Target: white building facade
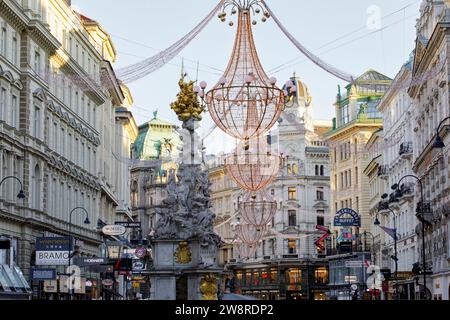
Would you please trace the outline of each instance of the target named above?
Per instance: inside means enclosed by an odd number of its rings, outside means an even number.
[[[0,178],[15,176],[22,181],[26,198],[22,202],[16,196],[21,186],[14,180],[8,180],[1,186],[0,215],[0,236],[12,239],[13,246],[10,264],[19,265],[27,276],[29,271],[36,237],[74,235],[78,241],[82,255],[99,256],[102,239],[97,230],[97,220],[109,223],[124,219],[123,215],[127,210],[116,210],[121,205],[129,204],[128,180],[115,178],[128,164],[131,132],[124,143],[122,129],[133,120],[130,114],[127,121],[116,117],[116,112],[125,100],[125,95],[114,73],[112,66],[116,53],[110,38],[98,23],[73,11],[69,1],[25,1],[1,0],[0,8]],[[75,212],[69,226],[69,211],[78,206],[84,207],[89,214],[90,225],[84,225],[84,212]]]

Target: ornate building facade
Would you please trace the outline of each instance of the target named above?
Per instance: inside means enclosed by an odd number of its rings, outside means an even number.
[[[129,182],[118,175],[123,174],[127,177],[130,145],[136,134],[130,108],[132,99],[129,91],[116,79],[112,65],[116,57],[116,52],[109,36],[97,22],[72,10],[69,1],[21,1],[5,0],[0,2],[0,156],[1,178],[15,176],[23,182],[24,200],[15,198],[20,187],[16,180],[6,180],[1,187],[0,214],[0,235],[11,239],[13,261],[9,261],[9,265],[18,265],[28,278],[36,237],[73,235],[82,255],[99,256],[103,238],[97,231],[97,221],[111,224],[129,214]],[[69,212],[79,206],[84,207],[89,214],[90,225],[85,225],[83,214],[74,214],[71,226]]]
[[[420,249],[416,232],[417,221],[414,201],[417,190],[413,181],[401,182],[402,197],[397,200],[391,187],[400,181],[403,176],[413,174],[413,119],[412,115],[413,109],[412,102],[408,94],[408,85],[411,81],[412,73],[412,60],[409,60],[401,69],[395,78],[392,85],[379,105],[378,109],[383,115],[383,124],[384,128],[379,149],[382,156],[378,168],[377,183],[379,187],[379,193],[373,200],[373,205],[371,212],[372,222],[378,217],[382,226],[397,230],[397,260],[398,267],[397,282],[399,298],[406,299],[416,299],[416,294],[414,277],[412,273],[414,263],[420,261]],[[373,225],[373,234],[380,237],[382,250],[373,252],[381,257],[378,261],[381,268],[395,271],[395,262],[392,258],[395,254],[394,239],[381,230],[378,226]],[[382,194],[388,194],[390,198],[381,199]]]
[[[427,286],[434,299],[448,300],[450,292],[450,268],[449,264],[450,250],[449,236],[450,178],[449,174],[450,156],[450,138],[448,121],[443,123],[440,128],[439,134],[446,147],[442,149],[433,148],[440,122],[450,116],[449,85],[449,52],[448,43],[450,39],[450,5],[448,1],[433,1],[422,1],[419,19],[416,26],[417,36],[414,63],[412,73],[413,82],[409,89],[409,94],[413,102],[413,110],[412,115],[414,123],[413,130],[413,171],[421,179],[424,188],[425,208],[429,209],[424,216],[419,215],[420,219],[426,221],[425,242],[426,269],[432,271],[431,279],[427,282]],[[419,235],[419,245],[422,246],[422,231],[421,224],[417,228]],[[426,78],[423,81],[413,81],[418,78]],[[422,74],[430,74],[427,78]],[[417,206],[420,199],[416,199]]]
[[[133,220],[141,222],[142,230],[142,235],[135,235],[141,239],[145,239],[154,233],[156,225],[156,209],[167,196],[166,190],[168,174],[170,170],[176,170],[177,167],[181,144],[180,136],[175,125],[158,118],[156,111],[152,120],[140,126],[138,135],[133,147],[133,158],[131,170],[131,190],[132,212]]]

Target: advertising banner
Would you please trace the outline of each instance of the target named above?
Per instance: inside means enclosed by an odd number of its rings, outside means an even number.
[[[36,265],[41,266],[47,266],[68,265],[69,259],[69,255],[70,237],[44,237],[42,238],[36,238]]]

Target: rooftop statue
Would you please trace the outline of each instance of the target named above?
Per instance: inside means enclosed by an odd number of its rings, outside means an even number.
[[[205,109],[201,105],[198,100],[196,93],[194,91],[194,81],[185,82],[184,80],[186,75],[185,73],[179,82],[180,91],[177,96],[177,100],[171,104],[171,107],[177,115],[179,120],[184,123],[192,119],[198,121],[203,120],[201,115]]]

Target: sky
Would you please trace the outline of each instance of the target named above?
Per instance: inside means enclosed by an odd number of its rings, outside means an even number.
[[[268,5],[294,37],[307,48],[331,65],[354,75],[360,75],[371,68],[393,78],[407,60],[415,45],[415,23],[419,15],[420,0],[266,0]],[[111,36],[118,54],[114,68],[126,67],[151,56],[168,47],[186,34],[212,10],[219,0],[130,0],[126,1],[96,0],[73,0],[72,4],[75,9],[99,22]],[[179,123],[170,106],[179,90],[178,81],[180,77],[182,61],[191,79],[195,81],[199,62],[198,79],[205,81],[211,86],[217,83],[227,65],[232,50],[236,28],[214,18],[204,30],[171,62],[155,72],[129,85],[135,102],[132,110],[137,123],[141,124],[153,118],[153,111],[158,110],[158,117],[175,123]],[[275,76],[281,85],[295,73],[306,83],[313,98],[313,115],[315,119],[330,120],[334,117],[334,104],[338,85],[346,86],[345,82],[327,73],[305,58],[290,42],[270,18],[266,23],[259,23],[253,29],[258,53],[263,66],[269,76]],[[233,144],[217,128],[205,142],[208,154],[228,150]],[[208,114],[203,119],[204,132],[214,124]]]

